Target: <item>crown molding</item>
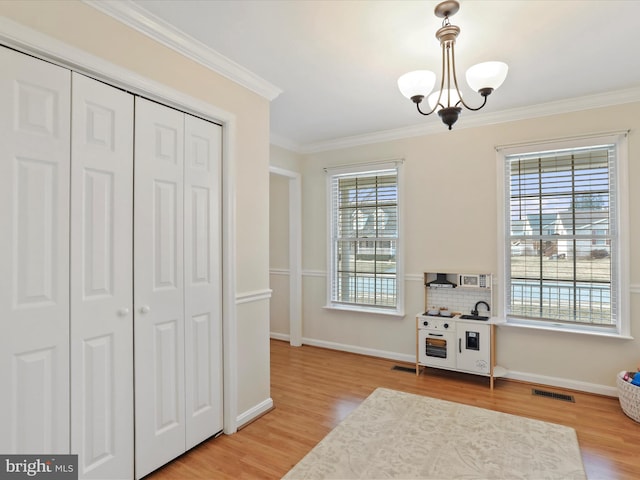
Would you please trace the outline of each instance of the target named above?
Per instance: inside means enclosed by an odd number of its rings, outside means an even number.
[[[289,139],[272,132],[270,134],[270,142],[271,144],[296,153],[304,153],[301,151],[305,148],[303,147],[304,146]]]
[[[81,0],[86,4],[113,18],[169,48],[217,73],[271,101],[275,99],[282,93],[281,89],[270,83],[239,64],[222,55],[199,41],[181,31],[129,0]]]
[[[536,105],[516,108],[497,112],[477,113],[463,117],[463,121],[455,125],[457,130],[471,128],[548,116],[636,102],[640,102],[640,87],[587,96],[579,97]],[[299,146],[297,153],[310,154],[402,139],[439,133],[444,131],[441,122],[435,121],[431,121],[422,124],[353,136],[338,138]]]
[[[86,4],[113,18],[173,50],[271,101],[275,99],[282,93],[281,89],[263,79],[247,69],[186,34],[129,0],[81,0]],[[463,116],[464,121],[456,125],[456,130],[471,128],[547,116],[640,101],[640,87],[628,89],[516,108],[498,112],[475,113],[471,116]],[[434,121],[405,127],[305,144],[300,144],[274,133],[271,134],[271,143],[291,151],[302,154],[310,154],[439,133],[443,131],[441,122]]]

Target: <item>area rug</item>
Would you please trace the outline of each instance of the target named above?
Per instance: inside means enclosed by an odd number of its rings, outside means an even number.
[[[562,480],[586,478],[575,430],[568,427],[394,390],[378,388],[360,405],[305,456],[284,478],[290,480],[313,479],[438,479],[509,479],[555,479]]]

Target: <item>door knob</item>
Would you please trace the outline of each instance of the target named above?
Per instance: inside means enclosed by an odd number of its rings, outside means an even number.
[[[122,308],[117,311],[117,315],[121,317],[125,317],[125,316],[129,315],[130,311],[129,308]]]
[[[151,310],[151,308],[149,306],[145,305],[140,308],[140,313],[145,314],[149,313]]]

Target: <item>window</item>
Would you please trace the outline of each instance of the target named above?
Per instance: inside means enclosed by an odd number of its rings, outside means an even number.
[[[504,153],[504,191],[505,238],[503,307],[510,322],[542,325],[549,327],[617,333],[626,332],[624,317],[627,301],[624,260],[626,255],[625,240],[620,232],[627,226],[621,222],[626,212],[626,195],[621,187],[621,170],[626,170],[626,148],[620,148],[622,140],[615,136],[601,139],[581,140],[578,145],[559,148],[522,148],[518,153]]]
[[[383,313],[400,314],[402,309],[399,276],[399,227],[398,177],[399,167],[395,165],[383,165],[380,169],[363,171],[329,171],[328,179],[330,204],[329,213],[330,248],[328,289],[329,293],[329,307],[373,311]]]

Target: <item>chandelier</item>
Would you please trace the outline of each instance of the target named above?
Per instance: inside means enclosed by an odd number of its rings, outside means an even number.
[[[418,112],[423,115],[429,115],[437,111],[441,119],[451,130],[453,125],[457,120],[462,110],[461,106],[473,111],[479,110],[485,106],[489,95],[503,83],[507,75],[508,67],[504,62],[491,61],[478,64],[469,68],[466,73],[466,79],[469,86],[483,97],[483,103],[477,107],[470,107],[462,97],[457,80],[454,49],[455,41],[460,32],[460,28],[450,23],[449,18],[459,11],[459,2],[455,0],[448,0],[437,5],[435,9],[435,16],[443,18],[442,27],[436,31],[436,37],[440,42],[442,50],[442,61],[440,89],[430,94],[436,82],[436,76],[433,72],[426,70],[419,70],[410,72],[403,75],[398,79],[398,86],[402,94],[416,104]],[[422,100],[428,95],[427,101],[431,110],[425,113],[420,107]]]

